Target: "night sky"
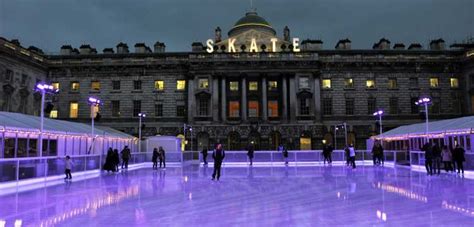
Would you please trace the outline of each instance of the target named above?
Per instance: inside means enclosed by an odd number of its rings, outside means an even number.
[[[250,0],[0,0],[0,36],[10,39],[19,39],[23,46],[35,45],[47,52],[59,52],[59,48],[66,43],[78,48],[82,44],[90,44],[100,52],[107,47],[115,47],[120,42],[127,42],[132,51],[135,43],[144,42],[151,48],[156,41],[165,42],[168,51],[190,51],[192,42],[199,41],[204,42],[207,38],[212,38],[215,27],[220,26],[225,36],[234,23],[250,9]],[[339,39],[348,38],[352,40],[353,49],[370,49],[373,43],[383,37],[387,38],[393,43],[402,42],[408,45],[413,42],[420,42],[425,48],[430,39],[443,38],[450,44],[474,36],[474,0],[253,0],[258,13],[269,22],[281,38],[284,25],[290,26],[292,37],[319,39],[323,40],[325,49],[333,49]]]

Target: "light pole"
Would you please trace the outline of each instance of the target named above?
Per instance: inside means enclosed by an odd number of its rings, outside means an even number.
[[[335,130],[334,131],[334,149],[337,150],[337,134],[338,126],[336,125],[334,125]]]
[[[142,131],[141,133],[142,129],[142,118],[145,118],[146,116],[146,114],[144,113],[140,113],[142,112],[138,113],[139,121],[139,138],[138,149],[139,147],[138,151],[141,152],[141,139]]]
[[[375,112],[374,111],[373,116],[378,116],[379,118],[379,128],[380,126],[379,133],[381,137],[383,131],[382,124],[382,116],[384,112],[383,110],[379,110]]]
[[[40,121],[40,132],[39,136],[38,143],[39,156],[42,157],[43,149],[43,139],[44,119],[44,107],[45,97],[46,93],[53,94],[58,93],[60,89],[56,89],[50,84],[42,83],[38,83],[36,86],[36,91],[41,92],[41,102]]]
[[[189,130],[191,135],[191,144],[190,148],[191,146],[191,151],[193,151],[193,136],[192,129],[193,131],[192,126],[189,126]]]
[[[92,142],[91,147],[92,153],[94,152],[93,147],[94,147],[95,137],[94,118],[96,117],[95,108],[96,107],[97,107],[101,104],[101,100],[100,100],[97,98],[93,97],[89,97],[88,100],[88,102],[91,108],[91,130]]]
[[[429,141],[428,136],[429,128],[428,111],[428,105],[431,104],[431,99],[428,97],[420,97],[418,101],[415,102],[415,104],[419,106],[424,105],[425,113],[425,120],[426,118],[425,128],[426,142],[428,142]]]

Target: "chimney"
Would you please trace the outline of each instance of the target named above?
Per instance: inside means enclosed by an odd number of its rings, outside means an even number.
[[[412,43],[408,48],[408,50],[420,50],[422,49],[422,45],[418,43]]]
[[[321,50],[323,46],[323,42],[320,40],[314,40],[306,39],[301,42],[301,46],[303,51],[310,51]]]
[[[103,51],[104,54],[114,54],[114,52],[113,48],[104,48]]]
[[[405,45],[402,43],[396,43],[395,45],[394,43],[393,49],[396,50],[404,50],[405,49]]]
[[[165,47],[166,47],[164,43],[157,41],[154,45],[154,52],[157,53],[164,53],[165,51]]]
[[[71,55],[79,55],[79,50],[76,48],[74,48],[71,53],[73,54]]]
[[[91,54],[92,50],[91,46],[87,44],[84,44],[80,46],[79,51],[81,55],[86,55]]]
[[[120,54],[125,54],[129,53],[128,47],[129,46],[125,43],[120,42],[116,47],[117,49],[117,53]]]
[[[70,46],[72,45],[63,45],[60,50],[60,54],[63,55],[71,55],[73,50],[74,49]]]
[[[18,39],[13,39],[9,42],[17,46],[21,46],[21,45]]]
[[[147,48],[145,44],[143,43],[136,43],[134,47],[135,47],[135,53],[146,53],[146,48]]]
[[[200,42],[195,42],[193,43],[192,44],[192,52],[203,52],[204,48],[203,44]]]
[[[445,42],[444,40],[440,38],[441,39],[432,40],[430,43],[430,50],[444,50],[445,48]]]
[[[379,42],[374,44],[372,48],[375,49],[383,50],[387,50],[390,49],[390,41],[387,39],[383,38],[379,40]]]
[[[350,40],[346,38],[347,39],[339,40],[335,47],[336,50],[350,50],[351,48],[351,42]]]

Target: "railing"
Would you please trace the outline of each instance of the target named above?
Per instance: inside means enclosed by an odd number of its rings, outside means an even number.
[[[30,179],[46,179],[52,176],[60,176],[64,174],[65,166],[65,161],[64,157],[32,157],[27,158],[0,159],[0,183],[19,181]],[[101,170],[106,157],[102,155],[77,155],[75,156],[70,156],[73,164],[72,169],[73,174],[75,173]],[[166,152],[166,162],[170,164],[185,164],[202,162],[202,154],[197,151],[187,151],[183,152]],[[301,151],[289,151],[288,162],[295,163],[323,162],[324,158],[321,150],[305,151]],[[285,161],[281,152],[277,151],[255,151],[253,163],[281,163]],[[230,162],[244,163],[248,162],[247,151],[226,151],[226,157],[223,163],[232,163]],[[144,152],[142,153],[132,153],[128,164],[133,164],[150,163],[152,159],[152,152]],[[385,158],[385,162],[391,162],[395,163],[399,160],[400,152],[394,151],[386,151],[384,154]],[[370,151],[356,151],[356,161],[372,161],[372,155]],[[343,150],[337,150],[332,153],[332,160],[336,162],[341,161],[346,161],[346,157]],[[210,150],[207,160],[212,163],[212,153]]]
[[[410,151],[410,165],[413,166],[422,166],[424,169],[425,163],[425,153],[422,151]],[[474,153],[470,152],[469,153],[465,153],[465,162],[463,162],[464,169],[467,170],[474,170]]]

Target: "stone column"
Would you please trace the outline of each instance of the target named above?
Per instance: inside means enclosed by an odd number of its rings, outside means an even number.
[[[321,110],[321,91],[320,80],[319,76],[313,76],[314,84],[314,92],[313,90],[314,98],[313,96],[314,101],[314,105],[315,121],[320,122],[321,122],[321,115],[322,117]]]
[[[242,121],[247,121],[247,87],[246,78],[247,77],[243,76],[242,77],[241,84],[242,82],[241,104],[242,108],[241,109],[242,111],[241,116]]]
[[[226,121],[227,117],[227,109],[226,102],[227,104],[226,93],[226,80],[225,76],[222,76],[221,85],[221,119],[223,124]]]
[[[296,92],[295,81],[295,76],[293,75],[291,75],[289,79],[289,84],[290,100],[290,120],[292,123],[296,122],[297,104]]]
[[[219,119],[219,86],[218,79],[216,75],[212,75],[211,78],[212,84],[211,82],[212,90],[212,103],[211,108],[212,114],[212,118],[214,122],[218,122],[219,121],[218,117]]]
[[[187,111],[188,117],[188,123],[193,123],[194,121],[194,117],[196,110],[195,98],[194,93],[194,78],[190,79],[188,79],[188,107]]]
[[[266,76],[263,76],[262,79],[262,108],[263,112],[262,117],[263,121],[267,121],[268,117],[267,110],[268,112],[267,101],[267,93],[268,89]]]
[[[287,122],[288,118],[288,105],[287,88],[288,90],[287,81],[287,76],[285,75],[283,75],[282,80],[282,113],[281,118],[282,122]]]

